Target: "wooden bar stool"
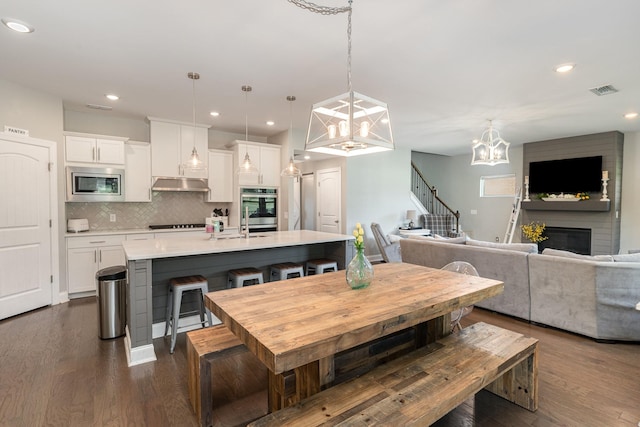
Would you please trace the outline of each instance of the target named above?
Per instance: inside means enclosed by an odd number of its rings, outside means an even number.
[[[206,311],[207,319],[210,327],[212,324],[212,319],[211,312],[204,306],[204,297],[208,290],[208,282],[205,277],[198,275],[175,278],[171,278],[167,296],[167,301],[165,330],[164,335],[166,336],[171,325],[171,336],[170,353],[174,353],[175,346],[178,329],[196,325],[198,323],[180,326],[179,323],[180,315],[191,314],[196,313],[196,311],[181,313],[181,304],[183,294],[194,291],[200,293],[199,306],[200,323],[204,328],[206,323],[204,316]]]
[[[229,270],[228,275],[228,283],[227,288],[240,288],[240,287],[264,283],[263,275],[262,271],[256,268],[250,267],[238,269]]]
[[[337,262],[333,260],[327,259],[314,259],[306,262],[306,275],[322,274],[326,272],[332,271],[334,272],[338,270]]]
[[[286,262],[284,263],[275,264],[270,266],[270,273],[271,281],[284,280],[295,277],[304,277],[304,272],[303,265],[299,263]]]

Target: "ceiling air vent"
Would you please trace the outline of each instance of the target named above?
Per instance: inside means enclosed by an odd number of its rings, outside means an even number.
[[[604,86],[594,87],[596,88],[591,88],[590,91],[591,92],[598,96],[602,96],[612,94],[618,92],[618,90],[611,85],[602,85]]]
[[[104,110],[112,110],[112,108],[111,106],[107,106],[96,104],[87,104],[86,106],[89,108],[93,109]]]

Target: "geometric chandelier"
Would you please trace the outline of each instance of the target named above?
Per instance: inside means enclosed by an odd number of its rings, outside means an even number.
[[[351,30],[352,0],[348,0],[349,6],[338,8],[321,6],[302,0],[288,0],[293,4],[316,13],[330,15],[348,12],[348,24],[347,31],[348,39],[347,76],[348,92],[313,105],[310,117],[305,147],[306,151],[317,152],[342,156],[351,156],[393,150],[394,146],[388,109],[387,104],[356,92],[352,91],[351,72]]]
[[[503,163],[509,163],[508,151],[510,143],[507,142],[501,138],[499,132],[493,129],[492,122],[493,121],[489,120],[489,127],[483,133],[480,140],[474,140],[472,149],[473,153],[471,165],[488,165],[492,166]]]

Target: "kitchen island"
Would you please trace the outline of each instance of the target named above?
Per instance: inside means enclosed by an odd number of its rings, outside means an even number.
[[[164,326],[167,292],[170,278],[192,275],[201,275],[207,278],[210,291],[227,289],[227,273],[230,269],[253,267],[263,270],[265,281],[269,281],[269,266],[281,262],[303,262],[316,258],[328,258],[337,261],[339,269],[344,269],[346,264],[354,255],[353,236],[303,230],[250,234],[249,238],[242,236],[227,236],[217,239],[210,239],[208,234],[202,232],[202,237],[175,239],[159,239],[123,242],[128,272],[127,299],[127,322],[125,342],[129,366],[156,360],[152,339],[164,333]],[[153,324],[160,333],[153,333]],[[185,299],[185,304],[197,302]]]

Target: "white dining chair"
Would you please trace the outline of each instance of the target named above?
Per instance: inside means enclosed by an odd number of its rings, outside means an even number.
[[[454,261],[441,268],[444,270],[458,273],[463,274],[475,276],[479,276],[478,272],[473,265],[467,262],[463,261]],[[456,310],[451,313],[451,331],[453,332],[458,327],[458,330],[462,329],[460,322],[462,318],[466,316],[472,312],[474,306],[468,306],[460,309]]]

